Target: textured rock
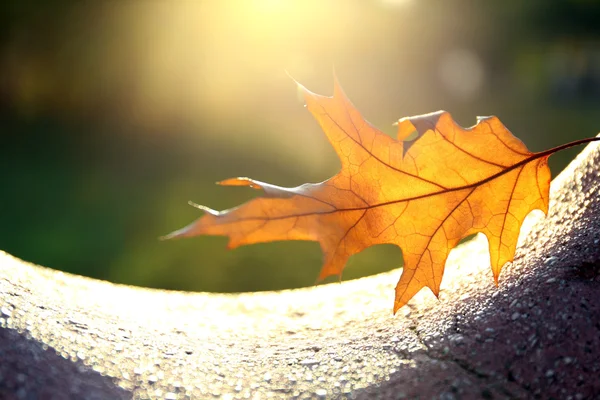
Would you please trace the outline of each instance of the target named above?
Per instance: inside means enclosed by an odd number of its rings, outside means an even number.
[[[425,289],[394,317],[391,313],[394,286],[399,276],[399,270],[353,281],[297,290],[232,295],[159,291],[111,284],[34,266],[0,252],[0,399],[71,398],[111,399],[128,398],[262,398],[266,397],[347,398],[591,398],[600,396],[600,257],[600,153],[598,145],[591,145],[553,182],[549,217],[530,216],[522,233],[515,261],[503,269],[499,287],[494,287],[485,237],[479,237],[453,251],[447,266],[439,301]]]

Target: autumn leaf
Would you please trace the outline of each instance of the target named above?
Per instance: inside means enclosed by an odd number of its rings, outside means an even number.
[[[462,238],[477,232],[483,232],[488,237],[491,265],[496,285],[502,267],[514,257],[521,224],[528,213],[537,208],[547,213],[551,175],[546,161],[553,152],[594,139],[586,139],[540,153],[532,153],[495,117],[479,118],[476,125],[466,129],[461,127],[444,111],[400,119],[398,123],[398,140],[391,138],[368,123],[349,101],[336,79],[333,98],[317,95],[299,85],[309,110],[317,120],[341,160],[341,172],[325,182],[290,188],[279,187],[247,178],[232,178],[219,183],[226,186],[245,186],[264,191],[264,195],[235,208],[219,212],[197,204],[206,214],[190,225],[167,236],[173,238],[201,235],[223,235],[229,237],[228,248],[255,243],[282,240],[304,240],[319,241],[325,259],[318,279],[341,274],[349,257],[373,245],[390,243],[400,247],[404,257],[404,268],[395,290],[394,313],[425,286],[438,296],[448,254]]]

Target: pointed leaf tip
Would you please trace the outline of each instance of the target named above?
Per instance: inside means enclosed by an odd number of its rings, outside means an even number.
[[[349,101],[345,93],[345,92],[340,83],[337,76],[336,77],[335,72],[333,77],[334,83],[334,92],[333,97],[339,97],[345,99],[347,100],[345,101]]]
[[[219,215],[219,211],[217,211],[208,207],[195,203],[191,201],[188,201],[188,205],[201,210],[207,213],[215,216]]]
[[[262,189],[261,183],[252,179],[245,177],[239,177],[237,178],[231,178],[217,182],[218,185],[223,186],[246,186],[258,190]]]
[[[190,231],[191,225],[190,225],[180,229],[172,232],[166,235],[159,237],[159,240],[163,241],[185,237],[186,234]]]
[[[309,94],[314,94],[292,76],[289,72],[290,71],[285,70],[286,74],[294,83],[296,85],[299,96],[299,98],[303,99],[304,95]]]
[[[295,84],[300,85],[299,83],[291,74],[286,68],[284,71],[286,74]]]

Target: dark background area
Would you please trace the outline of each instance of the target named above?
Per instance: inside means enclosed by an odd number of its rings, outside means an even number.
[[[253,191],[215,186],[214,181],[241,175],[284,186],[324,180],[336,173],[340,165],[320,129],[298,99],[296,90],[286,71],[316,93],[331,94],[333,65],[348,96],[367,119],[387,133],[395,135],[393,124],[399,117],[445,109],[463,126],[474,125],[476,115],[496,115],[534,152],[598,133],[600,122],[600,1],[546,0],[484,2],[473,0],[286,1],[270,0],[228,1],[160,1],[80,2],[72,0],[8,0],[0,3],[0,248],[26,260],[70,272],[130,284],[173,289],[207,291],[253,291],[313,285],[322,259],[317,243],[296,242],[253,245],[226,252],[226,238],[205,237],[163,242],[156,238],[185,225],[199,216],[199,211],[186,205],[188,200],[223,210],[249,199]],[[344,280],[396,268],[402,263],[400,249],[381,245],[350,259]],[[551,169],[555,176],[580,149],[574,149],[551,157]]]

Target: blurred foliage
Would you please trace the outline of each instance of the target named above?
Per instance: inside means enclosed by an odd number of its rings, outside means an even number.
[[[285,69],[314,92],[330,93],[332,64],[349,96],[369,120],[389,134],[395,134],[391,123],[402,116],[446,109],[465,125],[473,124],[477,115],[495,114],[534,151],[597,133],[600,128],[600,3],[582,0],[481,2],[473,0],[289,1],[265,0],[233,1],[99,2],[8,0],[0,4],[0,155],[2,191],[0,198],[0,248],[26,260],[71,272],[128,284],[186,290],[235,291],[279,289],[312,285],[322,262],[318,243],[303,242],[263,244],[225,251],[226,239],[209,237],[160,243],[157,238],[194,220],[199,212],[186,204],[188,199],[218,209],[232,207],[255,195],[246,189],[214,187],[213,182],[233,176],[247,176],[284,186],[323,180],[334,174],[339,166],[323,135],[300,104]],[[401,251],[390,245],[366,250],[350,260],[344,280],[384,271],[401,265]],[[580,148],[550,158],[554,175],[559,172]]]

